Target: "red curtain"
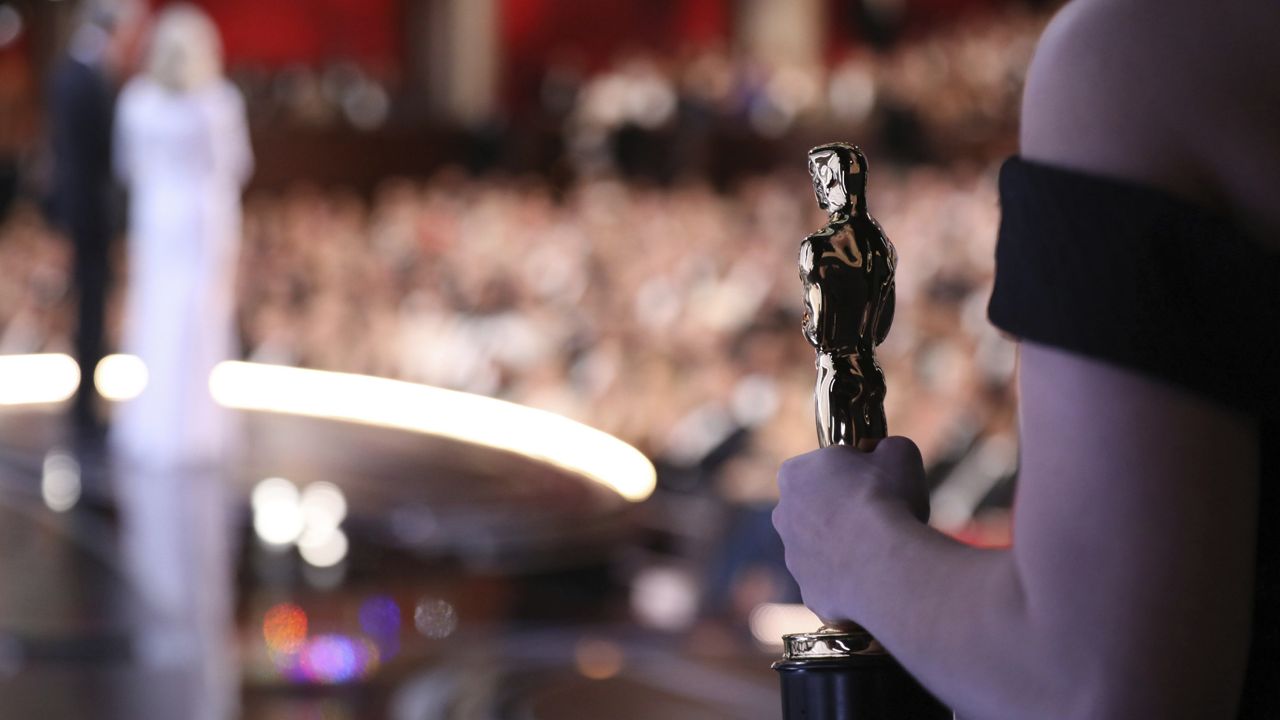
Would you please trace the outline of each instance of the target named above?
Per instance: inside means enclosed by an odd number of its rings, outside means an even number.
[[[606,65],[620,53],[641,49],[666,54],[727,39],[730,29],[730,0],[501,0],[501,42],[503,50],[504,90],[508,100],[518,106],[533,100],[542,72],[556,58],[570,57],[588,72]]]
[[[335,60],[352,60],[379,74],[395,72],[399,67],[402,54],[399,24],[401,1],[396,0],[196,0],[213,18],[220,28],[229,64],[256,64],[273,68],[296,63],[316,65]]]

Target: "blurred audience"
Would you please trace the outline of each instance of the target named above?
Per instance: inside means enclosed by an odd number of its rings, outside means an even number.
[[[766,499],[773,491],[773,470],[781,459],[814,446],[811,412],[812,352],[799,333],[800,300],[794,257],[799,240],[822,222],[803,175],[757,176],[727,195],[693,183],[665,191],[609,180],[582,182],[558,199],[540,180],[478,178],[447,170],[426,183],[388,180],[369,202],[351,192],[300,187],[284,194],[253,194],[246,202],[239,299],[243,352],[248,359],[394,377],[496,396],[562,413],[621,436],[671,467],[697,468],[735,435],[747,435],[714,474],[725,496],[745,501]],[[870,204],[901,254],[900,315],[880,355],[890,382],[888,404],[894,432],[914,436],[930,459],[940,462],[976,428],[1007,433],[1012,346],[995,335],[984,319],[997,217],[993,168],[872,167]],[[31,271],[3,275],[4,346],[29,351],[62,347],[66,313],[57,306],[66,278],[58,243],[30,212],[20,212],[0,230],[0,256]]]
[[[800,162],[723,162],[758,149],[846,137],[872,146],[869,205],[900,252],[898,316],[879,356],[887,376],[890,431],[918,442],[929,467],[935,525],[977,543],[1005,543],[1016,452],[1011,383],[1015,349],[985,321],[997,224],[996,159],[1012,151],[1022,74],[1046,16],[1016,6],[881,50],[853,49],[829,57],[827,67],[761,67],[716,46],[666,56],[632,51],[592,73],[569,52],[558,56],[543,78],[539,108],[519,123],[488,124],[489,161],[438,170],[427,179],[389,178],[373,186],[341,176],[362,190],[292,180],[251,189],[245,201],[238,270],[220,269],[218,284],[235,274],[239,356],[252,360],[390,377],[488,395],[560,413],[624,438],[656,461],[664,490],[650,507],[716,507],[710,522],[658,528],[689,546],[682,554],[705,565],[704,610],[742,615],[763,600],[796,600],[769,519],[780,461],[816,447],[812,409],[813,351],[801,335],[796,253],[801,239],[825,223]],[[379,129],[422,122],[391,79],[346,61],[319,68],[233,69],[250,123],[258,132],[347,127],[376,138]],[[0,227],[0,353],[73,351],[77,274],[72,250],[29,201],[18,201]],[[106,346],[137,349],[122,331],[125,289],[115,287],[105,301]],[[140,257],[117,254],[111,265],[144,284]],[[230,319],[230,298],[218,299],[222,321]],[[275,148],[259,134],[264,165]]]
[[[1049,16],[1010,4],[997,14],[972,18],[935,35],[895,45],[884,53],[852,48],[829,67],[765,67],[733,57],[716,46],[673,59],[641,54],[628,54],[595,75],[586,77],[570,64],[554,67],[546,74],[543,111],[552,118],[564,115],[567,144],[578,168],[589,172],[613,162],[629,175],[645,174],[645,159],[667,151],[682,171],[697,170],[701,152],[689,138],[701,134],[710,121],[747,129],[764,138],[777,138],[799,127],[838,127],[842,135],[862,137],[877,133],[894,156],[910,161],[932,160],[944,147],[949,157],[959,150],[1004,152],[998,145],[1012,137],[1023,78],[1035,41]]]
[[[1009,388],[1013,350],[986,326],[984,307],[997,214],[992,160],[1009,151],[1026,59],[1047,16],[1013,5],[879,51],[851,50],[823,68],[761,68],[714,46],[666,57],[634,51],[592,74],[567,51],[548,69],[540,96],[542,118],[510,131],[547,128],[559,138],[551,169],[538,176],[473,175],[451,168],[426,181],[387,179],[370,193],[293,184],[283,191],[252,191],[246,203],[238,321],[245,356],[251,359],[389,376],[493,395],[565,413],[630,440],[664,465],[666,482],[714,483],[723,496],[748,505],[771,498],[777,461],[811,447],[811,351],[798,333],[799,289],[794,273],[796,244],[823,221],[800,173],[757,174],[725,190],[712,190],[703,180],[716,137],[730,127],[764,136],[827,133],[874,142],[870,205],[902,253],[901,316],[881,354],[889,378],[892,430],[918,439],[941,486],[948,477],[970,478],[966,493],[941,493],[942,519],[959,525],[991,490],[991,478],[1013,474]],[[11,271],[0,277],[0,350],[68,349],[67,254],[28,206],[20,206],[0,229],[0,258]],[[349,125],[370,130],[397,119],[398,102],[386,82],[347,62],[317,71],[301,68],[273,74],[243,67],[236,74],[253,124]]]
[[[536,113],[521,116],[517,133],[536,135],[547,129],[561,136],[556,144],[577,174],[589,176],[617,170],[627,175],[663,178],[697,176],[707,165],[708,145],[716,131],[743,130],[769,140],[802,129],[836,129],[844,136],[882,136],[887,149],[908,162],[983,153],[984,149],[1003,154],[1015,128],[1017,104],[1027,62],[1048,14],[1012,4],[949,26],[937,33],[898,43],[882,51],[850,45],[825,66],[762,66],[714,44],[668,56],[638,49],[622,53],[609,65],[591,71],[569,50],[554,56],[543,74]],[[321,68],[293,67],[272,73],[250,66],[238,68],[235,78],[248,99],[254,125],[329,127],[343,125],[369,132],[389,123],[414,124],[422,105],[402,95],[414,92],[344,60]]]

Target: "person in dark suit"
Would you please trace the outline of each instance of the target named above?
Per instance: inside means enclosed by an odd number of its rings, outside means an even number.
[[[72,405],[73,426],[79,437],[101,437],[102,428],[96,409],[93,372],[104,354],[104,312],[109,284],[109,246],[119,222],[114,211],[114,189],[111,158],[112,121],[114,114],[115,78],[123,66],[125,52],[141,19],[136,5],[127,2],[111,3],[89,0],[65,52],[52,71],[48,97],[48,113],[53,164],[51,203],[54,219],[74,244],[72,278],[77,297],[77,324],[73,350],[81,372],[80,384]]]

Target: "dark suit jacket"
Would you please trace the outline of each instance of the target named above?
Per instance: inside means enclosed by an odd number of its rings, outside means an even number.
[[[111,163],[112,124],[114,111],[114,90],[100,69],[64,57],[53,71],[49,93],[49,121],[53,160],[51,208],[57,222],[72,236],[78,256],[103,254],[113,229],[113,177]]]

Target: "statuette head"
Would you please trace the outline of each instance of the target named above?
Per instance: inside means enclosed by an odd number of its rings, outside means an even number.
[[[808,164],[817,201],[821,208],[830,212],[850,212],[856,207],[860,206],[865,187],[866,160],[863,154],[857,147],[844,143],[833,143],[812,148],[808,155]]]

